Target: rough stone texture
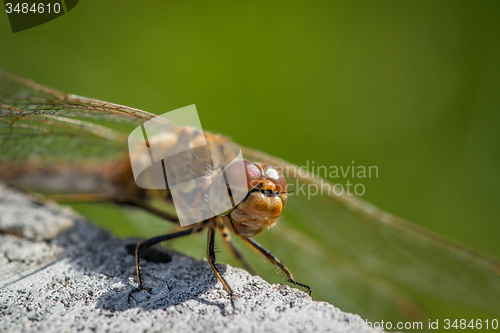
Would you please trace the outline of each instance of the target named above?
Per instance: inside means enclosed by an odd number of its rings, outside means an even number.
[[[222,286],[215,277],[206,261],[191,258],[169,250],[158,249],[159,257],[171,262],[146,263],[144,271],[145,282],[152,290],[136,293],[131,301],[127,303],[127,295],[135,286],[134,256],[129,254],[125,247],[135,240],[121,240],[94,226],[70,210],[51,203],[42,203],[33,198],[0,184],[0,332],[37,332],[41,331],[60,332],[87,331],[98,332],[153,332],[160,331],[183,332],[230,332],[287,331],[379,332],[361,323],[359,316],[344,312],[325,302],[315,302],[305,292],[282,285],[270,285],[258,276],[253,276],[241,269],[222,265],[224,275],[237,295],[234,309]]]

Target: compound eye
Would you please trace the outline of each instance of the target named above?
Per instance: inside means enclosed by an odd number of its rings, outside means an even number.
[[[264,178],[263,172],[262,171],[260,167],[256,164],[250,161],[246,160],[244,160],[245,169],[246,173],[248,190],[250,190],[256,187]]]
[[[286,189],[287,185],[285,177],[276,168],[272,166],[266,165],[263,169],[265,179],[272,181],[275,184],[276,188],[276,192],[286,192]]]

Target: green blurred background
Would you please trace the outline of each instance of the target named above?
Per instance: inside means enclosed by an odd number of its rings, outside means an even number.
[[[0,67],[63,91],[131,106],[159,114],[190,104],[196,104],[204,129],[227,134],[240,144],[264,151],[299,165],[307,164],[347,166],[351,165],[378,166],[380,177],[360,180],[367,189],[362,198],[391,213],[468,245],[496,258],[500,258],[500,111],[500,1],[456,1],[363,1],[285,2],[219,2],[215,5],[203,2],[127,1],[82,1],[70,12],[55,20],[29,30],[12,34],[6,14],[0,14]]]

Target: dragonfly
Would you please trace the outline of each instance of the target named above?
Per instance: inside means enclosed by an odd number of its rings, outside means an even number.
[[[332,188],[333,184],[310,173],[299,172],[299,167],[277,157],[246,147],[240,147],[250,172],[256,171],[257,179],[248,189],[250,194],[281,202],[281,208],[271,214],[261,207],[252,206],[246,215],[258,216],[268,224],[256,224],[253,231],[244,230],[249,224],[241,224],[239,229],[220,216],[138,244],[135,250],[138,288],[144,288],[140,265],[141,251],[155,243],[208,230],[207,259],[219,280],[231,296],[232,290],[216,267],[213,246],[215,232],[220,231],[224,242],[245,267],[250,267],[230,238],[231,234],[241,237],[244,242],[282,270],[291,284],[309,291],[314,288],[317,299],[329,301],[345,310],[355,312],[370,320],[422,320],[442,315],[442,309],[457,308],[483,314],[500,314],[500,263],[494,259],[383,211],[359,198],[330,190],[316,196],[287,195],[282,189],[286,183]],[[152,113],[125,106],[61,92],[7,72],[0,70],[0,179],[36,188],[45,188],[66,193],[62,197],[71,200],[107,201],[136,206],[166,220],[176,222],[178,217],[171,211],[159,209],[152,202],[171,204],[171,198],[166,190],[145,190],[136,185],[133,178],[127,147],[127,136],[134,128],[157,116]],[[231,141],[226,135],[203,132],[208,143]],[[186,145],[195,135],[178,126],[176,134]],[[301,281],[308,281],[308,285],[296,281],[291,271],[298,272]],[[259,233],[259,244],[252,238]],[[273,178],[268,174],[279,174]]]

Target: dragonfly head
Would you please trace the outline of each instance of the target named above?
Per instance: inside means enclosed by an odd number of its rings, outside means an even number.
[[[267,165],[263,166],[249,161],[245,161],[245,167],[247,176],[248,194],[245,199],[236,206],[227,216],[225,220],[228,225],[236,234],[250,237],[259,233],[263,230],[273,226],[280,215],[287,201],[286,182],[285,178],[277,168]]]

